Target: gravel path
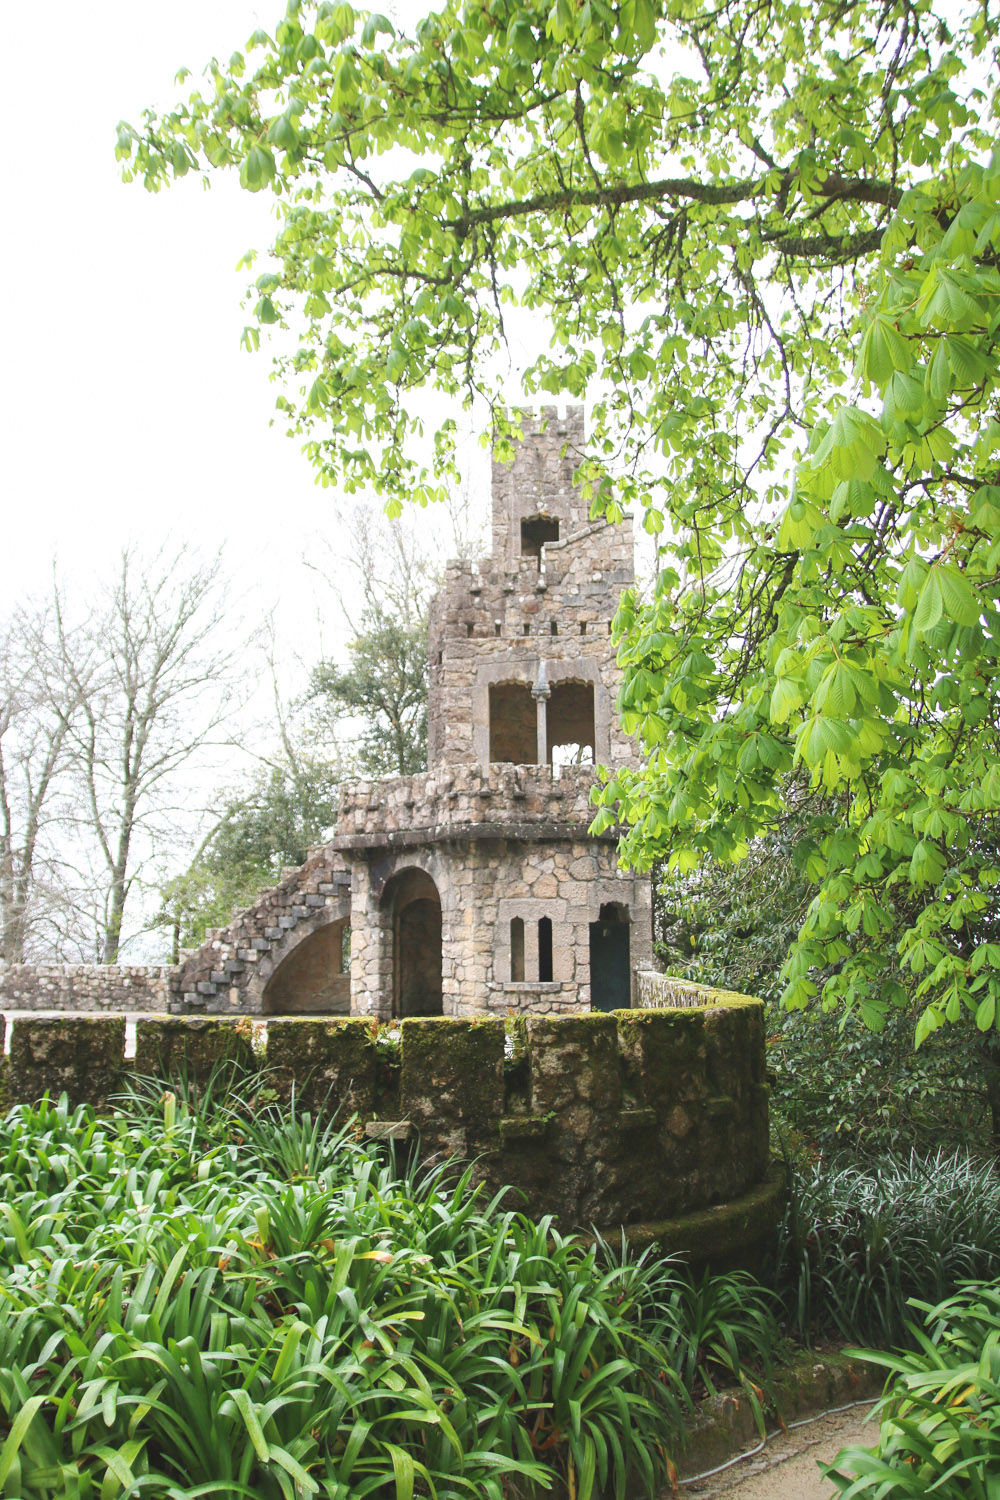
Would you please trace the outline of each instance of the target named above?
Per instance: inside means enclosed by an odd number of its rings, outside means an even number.
[[[830,1500],[837,1492],[821,1478],[818,1462],[831,1463],[843,1446],[850,1444],[873,1446],[877,1438],[877,1424],[865,1420],[873,1402],[869,1402],[846,1412],[819,1418],[791,1431],[787,1437],[783,1433],[769,1439],[763,1451],[706,1480],[681,1485],[679,1495],[695,1500],[714,1500],[718,1497],[730,1497],[734,1500]]]

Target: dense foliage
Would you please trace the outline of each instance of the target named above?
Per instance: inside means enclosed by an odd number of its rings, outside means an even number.
[[[325,659],[315,666],[310,677],[310,694],[330,716],[346,715],[355,718],[358,730],[356,755],[358,770],[365,776],[408,775],[427,769],[427,627],[425,618],[409,619],[387,608],[369,605],[362,616],[359,629],[349,643],[349,662],[345,668]]]
[[[767,1294],[728,1278],[688,1282],[671,1262],[576,1242],[476,1194],[465,1177],[398,1165],[356,1143],[351,1130],[258,1103],[258,1081],[227,1094],[217,1077],[187,1100],[153,1085],[111,1119],[47,1102],[12,1111],[0,1128],[0,1162],[6,1186],[0,1241],[0,1492],[26,1500],[123,1500],[132,1496],[359,1500],[363,1497],[503,1500],[528,1481],[587,1499],[595,1486],[621,1500],[628,1480],[650,1494],[663,1485],[691,1390],[738,1371],[743,1357],[765,1369],[777,1333]]]
[[[876,1449],[851,1448],[843,1450],[826,1474],[841,1495],[855,1500],[921,1500],[930,1494],[943,1500],[994,1500],[1000,1468],[1000,1286],[974,1285],[933,1306],[922,1300],[913,1305],[924,1314],[923,1328],[912,1327],[916,1349],[908,1354],[875,1356],[890,1372],[890,1381],[879,1407],[880,1433]]]
[[[923,1008],[917,1037],[970,1011],[984,1031],[997,1021],[1000,946],[976,936],[1000,875],[992,853],[1000,796],[995,585],[1000,537],[996,347],[1000,318],[1000,162],[986,89],[997,76],[997,9],[991,0],[945,13],[931,0],[724,1],[711,7],[680,0],[451,0],[405,35],[342,4],[291,1],[272,33],[261,29],[176,110],[119,128],[118,157],[152,190],[200,164],[236,170],[245,189],[275,192],[281,227],[258,281],[249,344],[276,322],[295,327],[281,403],[324,478],[426,500],[452,471],[453,416],[439,417],[433,462],[411,443],[426,410],[419,391],[486,400],[502,447],[510,431],[497,399],[507,392],[588,397],[593,431],[577,471],[598,512],[635,504],[660,548],[653,597],[626,596],[618,621],[625,721],[645,750],[641,771],[611,777],[598,823],[624,817],[628,859],[733,857],[778,817],[785,776],[794,765],[840,803],[838,825],[817,822],[806,872],[817,887],[792,955],[785,1000],[857,1007],[870,1024],[915,996]],[[530,351],[512,383],[504,359],[508,323]]]
[[[772,835],[755,841],[738,864],[720,864],[704,860],[693,870],[654,873],[654,931],[657,957],[667,972],[696,982],[756,995],[768,1004],[767,1037],[772,1123],[784,1148],[829,1153],[848,1149],[864,1154],[960,1147],[1000,1151],[1000,1071],[994,1039],[969,1026],[951,1034],[936,1033],[914,1052],[913,1033],[917,1015],[912,1007],[891,1011],[876,1034],[856,1014],[786,1011],[779,1006],[787,957],[814,891],[802,868],[804,816],[790,812]]]
[[[804,1339],[817,1336],[869,1342],[882,1349],[908,1338],[909,1300],[918,1297],[941,1299],[954,1293],[965,1280],[980,1277],[1000,1281],[1000,1176],[994,1166],[962,1151],[886,1156],[859,1165],[853,1160],[797,1168],[792,1176],[787,1218],[780,1237],[777,1276],[792,1327]]]

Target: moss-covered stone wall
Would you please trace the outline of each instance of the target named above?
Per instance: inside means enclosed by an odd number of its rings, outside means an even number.
[[[125,1016],[94,1016],[90,1017],[47,1017],[15,1018],[11,1024],[11,1041],[6,1083],[8,1104],[33,1103],[45,1093],[55,1097],[66,1092],[72,1104],[87,1102],[104,1109],[111,1098],[122,1090],[125,1076]]]
[[[512,1188],[512,1203],[538,1215],[551,1212],[564,1229],[648,1225],[735,1201],[763,1183],[769,1162],[762,1005],[745,997],[702,990],[703,1003],[680,1008],[521,1018],[512,1033],[500,1019],[406,1019],[394,1036],[360,1019],[277,1019],[268,1026],[266,1085],[301,1108],[338,1110],[356,1116],[369,1135],[419,1140],[423,1154],[475,1159],[477,1172],[491,1189]],[[8,1080],[10,1102],[31,1101],[46,1090],[104,1106],[124,1081],[123,1018],[31,1018],[14,1020]],[[183,1070],[203,1071],[221,1057],[256,1067],[245,1020],[167,1017],[138,1023],[136,1069],[171,1077]]]

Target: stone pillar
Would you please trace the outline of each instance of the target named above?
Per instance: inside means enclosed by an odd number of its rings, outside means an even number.
[[[537,724],[536,736],[537,742],[537,763],[542,766],[548,763],[547,725],[547,706],[551,691],[547,676],[547,664],[543,658],[539,663],[536,680],[532,688],[532,694],[536,702]]]

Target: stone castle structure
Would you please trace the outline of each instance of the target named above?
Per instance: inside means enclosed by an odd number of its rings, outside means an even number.
[[[148,1010],[188,1013],[338,1014],[387,1018],[607,1011],[639,1004],[639,972],[652,966],[650,881],[617,869],[615,834],[590,835],[595,764],[629,764],[634,750],[616,722],[619,679],[610,627],[621,590],[634,579],[632,524],[593,521],[572,479],[585,443],[582,408],[561,416],[552,408],[528,421],[512,464],[492,463],[492,553],[480,563],[452,563],[431,608],[429,627],[429,770],[421,775],[344,786],[335,837],[179,966],[151,969],[24,966],[0,974],[0,1004],[19,1009]]]

